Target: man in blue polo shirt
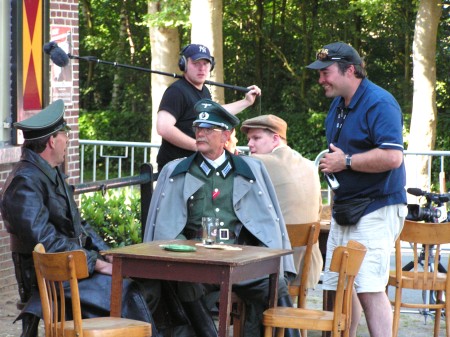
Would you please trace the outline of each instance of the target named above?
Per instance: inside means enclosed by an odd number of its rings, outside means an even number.
[[[339,185],[334,191],[333,217],[327,247],[327,254],[324,281],[324,290],[335,290],[338,275],[328,271],[334,247],[346,244],[348,240],[356,240],[365,245],[368,251],[356,280],[355,287],[358,296],[354,296],[353,315],[350,336],[356,336],[356,330],[361,314],[361,306],[364,311],[371,337],[392,336],[392,309],[385,290],[389,275],[390,255],[396,239],[402,228],[407,213],[405,185],[406,181],[403,158],[402,119],[401,109],[393,96],[388,92],[367,79],[363,61],[355,49],[341,41],[325,45],[317,54],[316,60],[306,67],[319,71],[319,84],[324,88],[326,97],[334,98],[325,122],[329,152],[321,159],[319,168],[324,174],[333,174]]]

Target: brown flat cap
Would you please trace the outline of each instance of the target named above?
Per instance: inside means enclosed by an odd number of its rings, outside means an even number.
[[[277,134],[282,138],[286,140],[287,123],[282,119],[274,115],[270,114],[268,115],[263,115],[249,119],[243,122],[240,129],[243,133],[247,134],[250,128],[257,129],[266,129],[271,131]]]

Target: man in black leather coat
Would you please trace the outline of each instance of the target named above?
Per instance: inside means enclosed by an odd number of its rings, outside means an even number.
[[[21,159],[7,179],[0,196],[0,205],[3,219],[7,229],[11,236],[11,245],[20,246],[20,257],[21,264],[20,271],[25,282],[24,287],[31,292],[31,296],[18,318],[29,322],[25,325],[21,336],[34,336],[41,314],[41,304],[35,278],[32,256],[32,252],[36,243],[42,243],[48,253],[80,249],[85,250],[90,277],[79,282],[83,318],[109,316],[110,308],[112,261],[110,256],[103,257],[98,251],[110,249],[96,232],[86,223],[81,221],[79,212],[73,196],[72,189],[65,181],[66,177],[58,167],[64,162],[70,129],[64,119],[64,104],[62,99],[54,102],[35,116],[14,125],[18,129],[23,130],[24,140]],[[147,280],[144,285],[132,280],[124,280],[122,313],[124,317],[150,322],[153,327],[153,336],[158,336],[151,312],[158,304],[160,292],[159,282]],[[66,296],[70,298],[70,291]]]

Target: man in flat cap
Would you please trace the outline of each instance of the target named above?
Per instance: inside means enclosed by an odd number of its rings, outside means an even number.
[[[183,77],[172,84],[167,88],[161,100],[158,110],[156,128],[158,133],[162,138],[162,142],[157,156],[158,170],[159,172],[165,164],[171,160],[188,156],[197,151],[195,135],[192,129],[192,124],[197,116],[194,110],[194,106],[197,101],[204,98],[211,99],[211,94],[205,83],[215,64],[214,58],[207,47],[201,44],[189,44],[181,50],[179,61],[179,68],[183,73]],[[253,84],[243,99],[224,105],[224,109],[235,115],[253,104],[257,96],[261,95],[261,89]]]
[[[182,160],[175,160],[167,164],[160,173],[151,203],[143,241],[171,239],[201,239],[201,218],[206,216],[219,218],[220,230],[224,234],[220,242],[263,246],[276,249],[291,249],[282,215],[274,189],[264,165],[259,160],[246,156],[236,156],[224,150],[224,145],[234,128],[239,124],[239,120],[220,105],[208,99],[201,99],[194,107],[197,117],[193,124],[198,152]],[[262,314],[267,306],[268,277],[243,284],[234,285],[233,290],[247,304],[245,328],[245,337],[262,336]],[[204,290],[202,285],[180,283],[178,293],[198,337],[217,336],[217,331],[202,298]],[[279,305],[292,306],[283,274],[296,273],[291,254],[282,258],[278,297]],[[286,336],[299,336],[298,331],[287,329]]]
[[[320,181],[318,171],[313,162],[305,158],[287,145],[287,123],[279,117],[271,114],[258,116],[244,121],[240,129],[247,136],[249,149],[252,156],[262,161],[265,165],[274,186],[286,225],[307,223],[319,221],[322,204]],[[323,263],[321,252],[317,243],[313,246],[311,266],[308,279],[307,288],[314,288],[320,279]],[[305,247],[294,247],[294,260],[297,272],[297,276],[292,284],[296,285],[300,284],[301,276],[301,266],[303,262]]]
[[[90,277],[79,281],[82,317],[110,316],[110,297],[112,265],[110,257],[102,257],[98,251],[110,249],[88,224],[82,221],[71,188],[66,182],[66,177],[59,167],[64,162],[69,136],[69,127],[64,119],[64,104],[62,100],[57,100],[37,114],[30,118],[14,124],[15,128],[23,132],[24,140],[21,159],[9,176],[4,184],[0,198],[1,213],[7,229],[10,235],[13,251],[21,251],[12,258],[20,261],[20,272],[24,277],[24,288],[32,295],[18,318],[27,321],[22,336],[36,336],[38,321],[43,315],[33,267],[32,251],[37,243],[42,243],[48,253],[82,249],[86,254]],[[124,285],[123,313],[124,317],[151,322],[154,336],[159,335],[153,322],[151,310],[155,308],[159,299],[159,281],[149,281],[143,286],[133,281],[127,280]],[[70,297],[70,292],[65,293]]]
[[[350,336],[356,336],[356,331],[361,312],[361,304],[372,337],[384,337],[392,335],[392,309],[385,290],[389,274],[390,257],[395,241],[401,230],[407,213],[405,185],[406,179],[403,158],[403,121],[401,109],[394,97],[388,92],[367,79],[363,61],[356,50],[349,45],[342,42],[335,42],[325,46],[318,51],[315,61],[306,67],[319,71],[319,83],[324,89],[326,97],[333,98],[325,123],[329,152],[320,161],[319,169],[326,174],[334,174],[340,186],[334,192],[331,227],[327,247],[323,289],[332,290],[336,289],[337,275],[328,271],[334,248],[341,245],[346,245],[349,240],[356,240],[367,247],[367,252],[355,282],[355,288],[358,296],[353,296],[354,301]]]

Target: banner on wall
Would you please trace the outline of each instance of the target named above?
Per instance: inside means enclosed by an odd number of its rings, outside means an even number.
[[[72,66],[70,61],[66,67],[60,67],[51,62],[50,68],[51,78],[50,82],[51,88],[51,101],[54,101],[58,99],[63,99],[68,104],[72,104],[73,89],[72,74]],[[72,37],[72,27],[66,26],[51,25],[50,30],[50,40],[56,42],[60,48],[64,50],[67,54],[72,53],[73,48]]]
[[[42,48],[45,32],[43,22],[44,5],[42,0],[33,1],[21,0],[11,1],[11,22],[13,37],[11,44],[11,59],[12,69],[11,84],[13,89],[11,95],[11,105],[13,113],[13,121],[20,121],[30,117],[42,109],[45,91],[43,84],[46,77],[43,65],[43,52]],[[16,130],[12,132],[12,140],[13,144],[23,144],[23,137],[20,130]]]

